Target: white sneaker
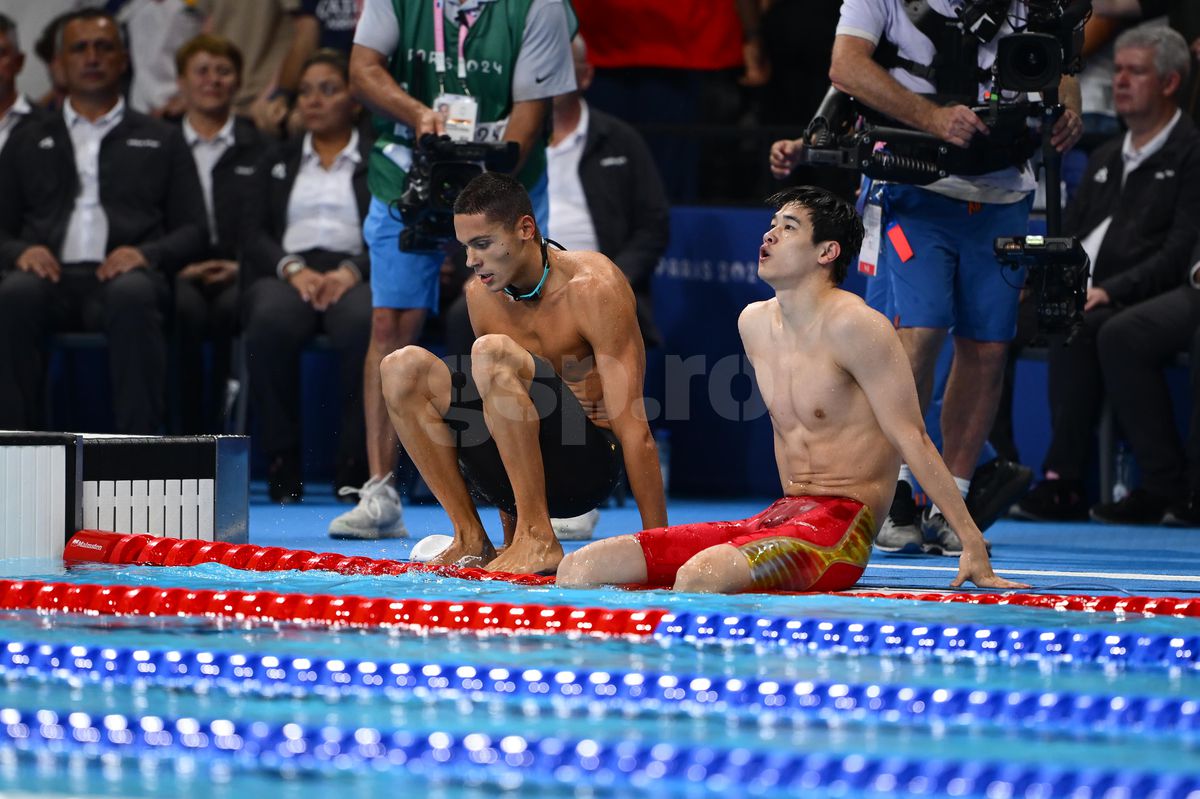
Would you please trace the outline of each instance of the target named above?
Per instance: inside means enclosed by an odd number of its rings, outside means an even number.
[[[372,478],[359,489],[345,486],[338,491],[340,496],[358,494],[360,498],[356,507],[331,520],[328,532],[331,538],[346,539],[375,540],[385,538],[403,538],[408,536],[403,520],[400,500],[396,491],[385,477]]]
[[[557,519],[551,518],[552,527],[558,539],[570,541],[590,540],[597,525],[600,515],[598,509],[594,509],[584,514],[573,517]]]

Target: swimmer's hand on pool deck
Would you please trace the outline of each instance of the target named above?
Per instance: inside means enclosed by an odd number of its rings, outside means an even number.
[[[953,478],[926,432],[921,428],[922,443],[918,451],[923,457],[919,461],[911,456],[917,453],[902,450],[914,474],[929,496],[938,506],[962,543],[962,552],[959,558],[959,571],[950,586],[955,589],[970,581],[980,588],[995,589],[1023,589],[1031,586],[1004,578],[994,573],[983,536],[971,516]]]
[[[981,537],[979,543],[970,546],[964,541],[962,553],[959,558],[959,572],[950,584],[952,588],[958,588],[968,581],[981,588],[998,589],[1028,589],[1029,585],[1009,580],[998,575],[993,570]]]

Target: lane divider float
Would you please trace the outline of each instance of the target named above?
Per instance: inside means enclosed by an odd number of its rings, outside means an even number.
[[[192,616],[253,622],[276,622],[369,627],[393,627],[425,632],[568,634],[641,638],[664,642],[684,641],[694,645],[772,645],[810,653],[863,654],[937,658],[1091,664],[1140,669],[1195,669],[1200,662],[1200,636],[992,625],[955,625],[873,620],[801,618],[744,614],[672,613],[661,608],[630,609],[301,594],[288,593],[0,580],[0,609],[28,609],[51,612],[152,617]]]
[[[717,677],[659,672],[507,667],[496,664],[440,663],[331,658],[251,652],[117,647],[0,639],[0,674],[17,679],[88,681],[106,683],[194,688],[201,684],[237,693],[263,696],[317,694],[335,700],[350,696],[383,694],[393,698],[539,699],[580,709],[591,718],[613,714],[685,714],[691,718],[713,715],[746,726],[838,718],[904,726],[994,727],[1071,735],[1115,734],[1136,728],[1139,735],[1182,736],[1192,740],[1200,735],[1200,701],[1185,698],[1109,695],[826,681],[783,681],[725,676]]]
[[[979,760],[963,761],[833,753],[802,753],[784,749],[762,750],[630,740],[612,741],[542,735],[469,732],[386,730],[371,727],[307,726],[296,723],[107,714],[0,707],[0,745],[27,751],[78,752],[87,756],[120,755],[197,756],[228,761],[252,771],[294,770],[336,772],[401,768],[451,779],[494,780],[513,774],[570,785],[635,786],[681,784],[718,793],[780,791],[796,794],[882,792],[889,795],[1036,796],[1045,799],[1076,799],[1080,797],[1188,797],[1200,794],[1200,776],[1188,773],[1159,773],[1130,769],[1086,768]]]

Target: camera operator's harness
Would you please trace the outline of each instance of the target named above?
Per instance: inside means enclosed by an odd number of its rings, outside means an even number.
[[[957,18],[944,16],[934,10],[927,0],[905,0],[905,11],[917,29],[934,44],[935,55],[930,64],[926,65],[902,57],[896,44],[885,39],[880,40],[873,55],[874,60],[887,71],[897,67],[934,85],[937,99],[957,101],[971,106],[977,98],[979,84],[990,82],[991,72],[978,67],[979,35],[963,29]],[[1002,11],[989,39],[995,35],[1006,16]],[[1009,0],[999,0],[1006,8]],[[990,15],[986,15],[989,22],[994,18]]]

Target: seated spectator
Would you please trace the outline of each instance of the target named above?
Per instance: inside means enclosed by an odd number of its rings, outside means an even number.
[[[260,177],[261,209],[246,240],[247,291],[242,304],[251,396],[260,430],[258,441],[269,457],[269,494],[273,501],[288,503],[301,499],[299,378],[301,351],[305,343],[324,330],[340,354],[341,400],[340,434],[335,488],[361,485],[366,481],[362,370],[371,327],[371,297],[368,279],[369,259],[361,233],[370,198],[365,174],[371,143],[361,137],[354,123],[360,108],[348,92],[348,60],[335,51],[317,51],[303,67],[297,101],[307,133],[288,143],[264,163]]]
[[[20,49],[18,34],[15,22],[4,14],[0,14],[0,151],[2,151],[11,133],[40,115],[28,99],[17,91],[16,79],[24,64],[24,55]]]
[[[67,90],[63,111],[25,125],[13,134],[0,157],[0,375],[0,428],[39,429],[42,421],[46,337],[56,330],[75,327],[107,334],[117,432],[155,435],[163,426],[166,343],[164,320],[170,297],[168,276],[196,258],[205,244],[204,205],[195,167],[181,133],[167,124],[127,109],[119,89],[128,59],[118,28],[110,14],[83,10],[63,22],[58,57]]]
[[[236,327],[238,286],[238,254],[248,198],[254,194],[258,163],[265,154],[266,142],[250,120],[232,115],[232,103],[240,82],[242,55],[228,39],[203,33],[188,42],[176,54],[178,92],[184,107],[182,130],[196,164],[204,196],[209,235],[207,250],[180,272],[175,281],[175,326],[180,358],[180,421],[186,434],[219,430],[233,334]],[[206,337],[213,341],[212,376],[209,409],[205,411],[203,346]]]
[[[1128,441],[1141,472],[1142,484],[1120,502],[1103,503],[1091,510],[1092,517],[1101,522],[1125,524],[1162,524],[1170,526],[1200,527],[1200,391],[1200,261],[1200,247],[1192,254],[1192,265],[1184,284],[1116,315],[1100,332],[1098,344],[1105,385],[1118,424]],[[1179,352],[1190,353],[1190,423],[1186,447],[1180,442],[1164,370]]]
[[[1065,231],[1080,238],[1093,264],[1082,328],[1070,343],[1054,342],[1049,349],[1049,390],[1052,437],[1043,465],[1045,479],[1011,509],[1012,516],[1033,520],[1066,520],[1087,518],[1088,510],[1084,494],[1085,471],[1102,403],[1104,385],[1096,343],[1104,327],[1177,284],[1196,243],[1200,220],[1200,132],[1178,109],[1178,91],[1187,78],[1191,55],[1181,34],[1162,26],[1127,30],[1115,42],[1114,105],[1129,131],[1094,151],[1084,179],[1066,212]]]
[[[291,15],[293,30],[289,48],[280,66],[275,88],[267,100],[256,107],[257,122],[263,129],[277,133],[282,132],[286,121],[286,133],[291,134],[300,127],[298,117],[293,107],[300,67],[316,49],[332,49],[344,53],[349,57],[358,20],[362,12],[362,2],[328,2],[324,0],[300,0],[300,6]]]

